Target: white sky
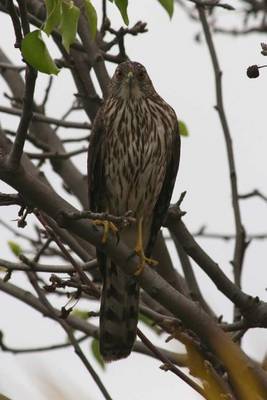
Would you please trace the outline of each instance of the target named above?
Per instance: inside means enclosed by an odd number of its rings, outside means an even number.
[[[188,125],[190,137],[182,140],[182,160],[173,200],[177,200],[181,191],[187,190],[187,194],[182,208],[188,212],[184,219],[193,232],[204,224],[208,231],[233,233],[233,216],[231,205],[229,179],[224,140],[218,117],[213,107],[215,103],[214,80],[208,53],[205,45],[196,43],[192,38],[201,28],[186,17],[181,9],[177,6],[171,23],[162,7],[155,0],[132,0],[129,7],[130,25],[139,20],[148,22],[149,32],[139,37],[129,37],[127,41],[127,51],[131,59],[142,62],[146,67],[158,91],[173,107],[181,119]],[[249,80],[245,73],[247,66],[253,64],[264,64],[265,60],[260,54],[260,43],[264,38],[256,34],[242,38],[216,36],[215,40],[223,73],[224,99],[235,151],[240,194],[256,188],[266,193],[266,153],[267,143],[265,118],[267,73],[263,69],[259,79]],[[41,354],[15,356],[1,353],[0,368],[0,391],[16,400],[44,400],[47,396],[42,390],[38,379],[52,379],[68,393],[69,398],[100,400],[102,396],[71,349]],[[90,360],[94,365],[114,399],[140,400],[145,399],[179,398],[194,400],[200,398],[170,373],[165,373],[158,369],[160,363],[134,353],[126,360],[108,365],[106,372],[102,372],[89,354]],[[9,297],[0,293],[0,327],[4,332],[8,344],[24,347],[65,341],[65,336],[56,324]],[[253,295],[257,295],[266,300],[266,241],[251,243],[246,254],[243,279],[244,290]],[[248,233],[266,232],[267,205],[258,199],[242,202],[242,217]],[[65,74],[61,72],[56,81],[47,115],[59,118],[68,107],[75,89],[66,83]],[[227,319],[231,319],[231,305],[216,289],[210,280],[196,267],[196,274],[200,277],[203,293],[213,308]],[[233,243],[202,239],[198,240],[230,277],[232,272],[230,262],[233,252]],[[266,332],[258,329],[249,332],[244,338],[244,345],[249,355],[261,360],[266,350]],[[0,25],[5,33],[0,44],[17,63],[20,59],[18,51],[12,48],[14,38],[9,19],[0,14]],[[0,227],[1,239],[0,258],[12,258],[5,241],[13,238],[10,233]],[[1,208],[0,214],[7,222],[16,219],[16,208]],[[231,24],[237,15],[220,9],[220,14],[224,23]],[[110,18],[118,27],[121,20],[115,7],[110,4]],[[48,78],[40,73],[37,90],[37,99],[42,98],[43,84]],[[3,127],[9,127],[13,118],[0,114],[0,120]],[[20,285],[27,284],[19,272],[11,281]],[[7,90],[5,84],[0,80],[1,104],[9,104],[2,96],[2,92]],[[61,189],[59,179],[55,177],[55,188],[73,202]],[[79,158],[79,167],[85,172],[85,156]],[[80,120],[84,117],[76,113],[70,118]],[[9,191],[6,185],[0,184],[0,191]],[[83,347],[86,351],[89,346],[87,342]],[[79,308],[88,306],[84,302]]]

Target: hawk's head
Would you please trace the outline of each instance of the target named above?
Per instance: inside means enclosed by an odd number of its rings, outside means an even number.
[[[118,65],[114,74],[111,81],[111,94],[117,97],[117,96],[126,100],[131,99],[131,100],[149,96],[155,93],[154,88],[145,68],[142,64],[135,62],[126,61]]]

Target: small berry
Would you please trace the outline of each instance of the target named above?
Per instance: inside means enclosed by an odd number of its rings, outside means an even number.
[[[257,78],[259,75],[259,67],[256,65],[252,65],[247,68],[247,76],[250,78]]]

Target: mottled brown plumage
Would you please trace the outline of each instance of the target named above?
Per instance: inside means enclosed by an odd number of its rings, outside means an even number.
[[[111,81],[110,94],[100,109],[94,122],[88,157],[89,204],[91,210],[99,212],[107,211],[115,215],[124,215],[129,209],[133,211],[138,221],[142,221],[144,246],[147,257],[151,253],[158,232],[164,219],[169,205],[178,168],[180,155],[180,142],[177,118],[172,108],[157,94],[145,69],[141,64],[133,62],[124,62],[118,66]],[[125,357],[130,353],[135,339],[138,316],[139,288],[136,278],[124,275],[105,254],[98,251],[97,256],[103,279],[103,285],[100,315],[100,350],[104,359],[113,360]],[[131,225],[120,232],[120,237],[132,250],[136,247],[137,225]]]

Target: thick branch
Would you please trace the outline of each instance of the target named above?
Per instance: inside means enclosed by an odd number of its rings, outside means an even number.
[[[79,21],[78,28],[78,32],[82,42],[90,63],[95,72],[96,76],[104,97],[106,97],[108,93],[109,82],[110,80],[101,52],[96,42],[91,37],[87,21],[84,15],[81,15]],[[83,6],[80,0],[75,0],[78,6],[83,7]]]
[[[11,194],[1,193],[0,191],[0,206],[18,205],[22,206],[24,205],[23,201],[20,197],[19,195],[15,194]],[[0,222],[1,224],[1,219]]]
[[[88,195],[84,177],[72,162],[71,159],[59,160],[50,159],[54,171],[58,173],[66,184],[76,196],[84,207],[87,207],[88,201]],[[46,147],[46,151],[50,151],[62,153],[66,151],[65,150],[60,139],[53,130],[49,124],[37,121],[32,121],[30,128],[30,133],[37,138],[38,142],[42,142]],[[24,83],[19,73],[14,70],[2,70],[1,72],[3,77],[13,93],[13,98],[20,99],[24,90]],[[12,63],[0,48],[0,61]],[[51,123],[57,123],[58,120],[52,119]],[[35,105],[34,111],[38,111],[40,109]],[[36,113],[39,115],[43,117],[43,114]],[[20,109],[17,110],[21,113]]]
[[[176,316],[183,321],[186,326],[195,332],[212,351],[222,360],[232,379],[237,379],[236,372],[232,367],[232,360],[225,357],[225,349],[228,348],[228,352],[234,357],[238,365],[249,365],[250,361],[246,357],[233,343],[227,334],[222,331],[211,318],[194,303],[180,294],[166,282],[154,271],[146,265],[143,272],[139,277],[139,281],[141,285],[148,293]],[[21,195],[28,201],[41,209],[51,217],[57,220],[58,217],[63,210],[68,213],[76,210],[61,198],[49,187],[42,182],[27,174],[27,171],[21,169],[15,174],[11,174],[0,168],[0,177],[18,190]],[[68,221],[68,230],[91,242],[101,250],[109,255],[116,265],[121,268],[128,274],[134,274],[138,268],[139,261],[137,256],[132,253],[123,242],[117,243],[117,238],[110,236],[105,244],[102,243],[103,231],[97,229],[87,221],[82,220],[74,221]],[[263,303],[255,304],[244,294],[234,285],[239,302],[246,308],[254,304],[253,316],[262,309],[266,309]],[[249,377],[245,375],[243,387],[246,391],[246,386],[252,384],[251,380],[257,379],[252,372]],[[260,376],[261,387],[267,384]],[[243,374],[238,371],[241,379]]]
[[[188,255],[197,263],[216,285],[218,289],[228,297],[235,305],[241,309],[245,309],[248,305],[248,298],[222,271],[217,263],[211,259],[211,258],[198,244],[188,230],[180,217],[179,210],[178,211],[174,205],[169,211],[166,224],[169,229],[181,244]]]

